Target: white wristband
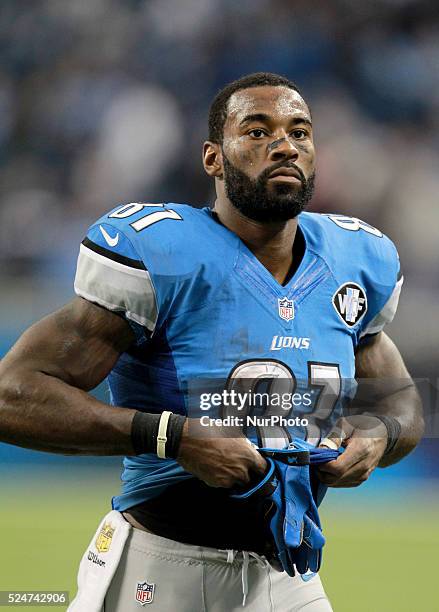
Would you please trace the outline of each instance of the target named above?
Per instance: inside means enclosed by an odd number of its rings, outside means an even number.
[[[162,459],[166,459],[166,447],[167,437],[166,437],[168,422],[170,417],[172,413],[169,411],[164,411],[161,415],[159,423],[157,439],[157,456]]]

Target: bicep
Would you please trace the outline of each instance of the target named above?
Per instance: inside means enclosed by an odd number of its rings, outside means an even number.
[[[355,365],[356,369],[356,377],[360,379],[365,378],[387,378],[410,379],[410,376],[405,365],[401,354],[395,344],[386,333],[380,332],[366,344],[360,346],[356,353]]]
[[[2,368],[17,368],[34,372],[40,372],[60,379],[69,384],[84,390],[89,390],[95,387],[107,376],[119,357],[134,341],[134,335],[128,323],[120,316],[88,301],[78,297],[64,307],[35,324],[24,333],[2,362]]]
[[[376,402],[392,396],[397,393],[409,387],[413,388],[414,384],[397,347],[387,334],[380,332],[366,344],[360,347],[356,354],[356,376],[358,387],[355,402],[356,407],[365,411],[373,408]]]

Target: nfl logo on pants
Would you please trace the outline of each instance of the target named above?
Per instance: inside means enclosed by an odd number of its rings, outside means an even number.
[[[143,583],[139,582],[137,583],[135,600],[142,605],[152,603],[154,595],[155,584],[150,584],[145,581]]]

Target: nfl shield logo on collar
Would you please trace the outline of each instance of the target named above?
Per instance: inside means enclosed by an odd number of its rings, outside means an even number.
[[[146,581],[142,582],[137,582],[135,600],[142,605],[149,604],[153,602],[155,587],[154,583],[150,584]]]
[[[278,308],[279,316],[283,319],[287,321],[294,319],[295,312],[294,311],[294,304],[292,300],[288,300],[285,296],[284,298],[278,298]]]

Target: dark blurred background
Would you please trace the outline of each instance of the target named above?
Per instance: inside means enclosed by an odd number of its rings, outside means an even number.
[[[438,377],[439,211],[439,13],[438,3],[401,0],[348,1],[305,0],[31,0],[0,0],[0,357],[28,324],[70,299],[78,246],[91,222],[121,201],[176,201],[201,206],[214,201],[213,187],[201,166],[201,145],[207,134],[207,112],[212,97],[226,82],[250,72],[264,70],[281,73],[296,81],[312,108],[318,159],[317,191],[311,210],[356,215],[386,232],[399,247],[405,280],[399,312],[389,331],[403,353],[413,376],[430,381],[421,384],[433,405],[436,401],[434,389]],[[404,478],[414,493],[421,480],[437,492],[437,444],[430,439],[398,466],[377,475],[367,491],[378,497],[395,479]],[[0,445],[0,462],[9,469],[49,461],[62,463],[67,460]]]

